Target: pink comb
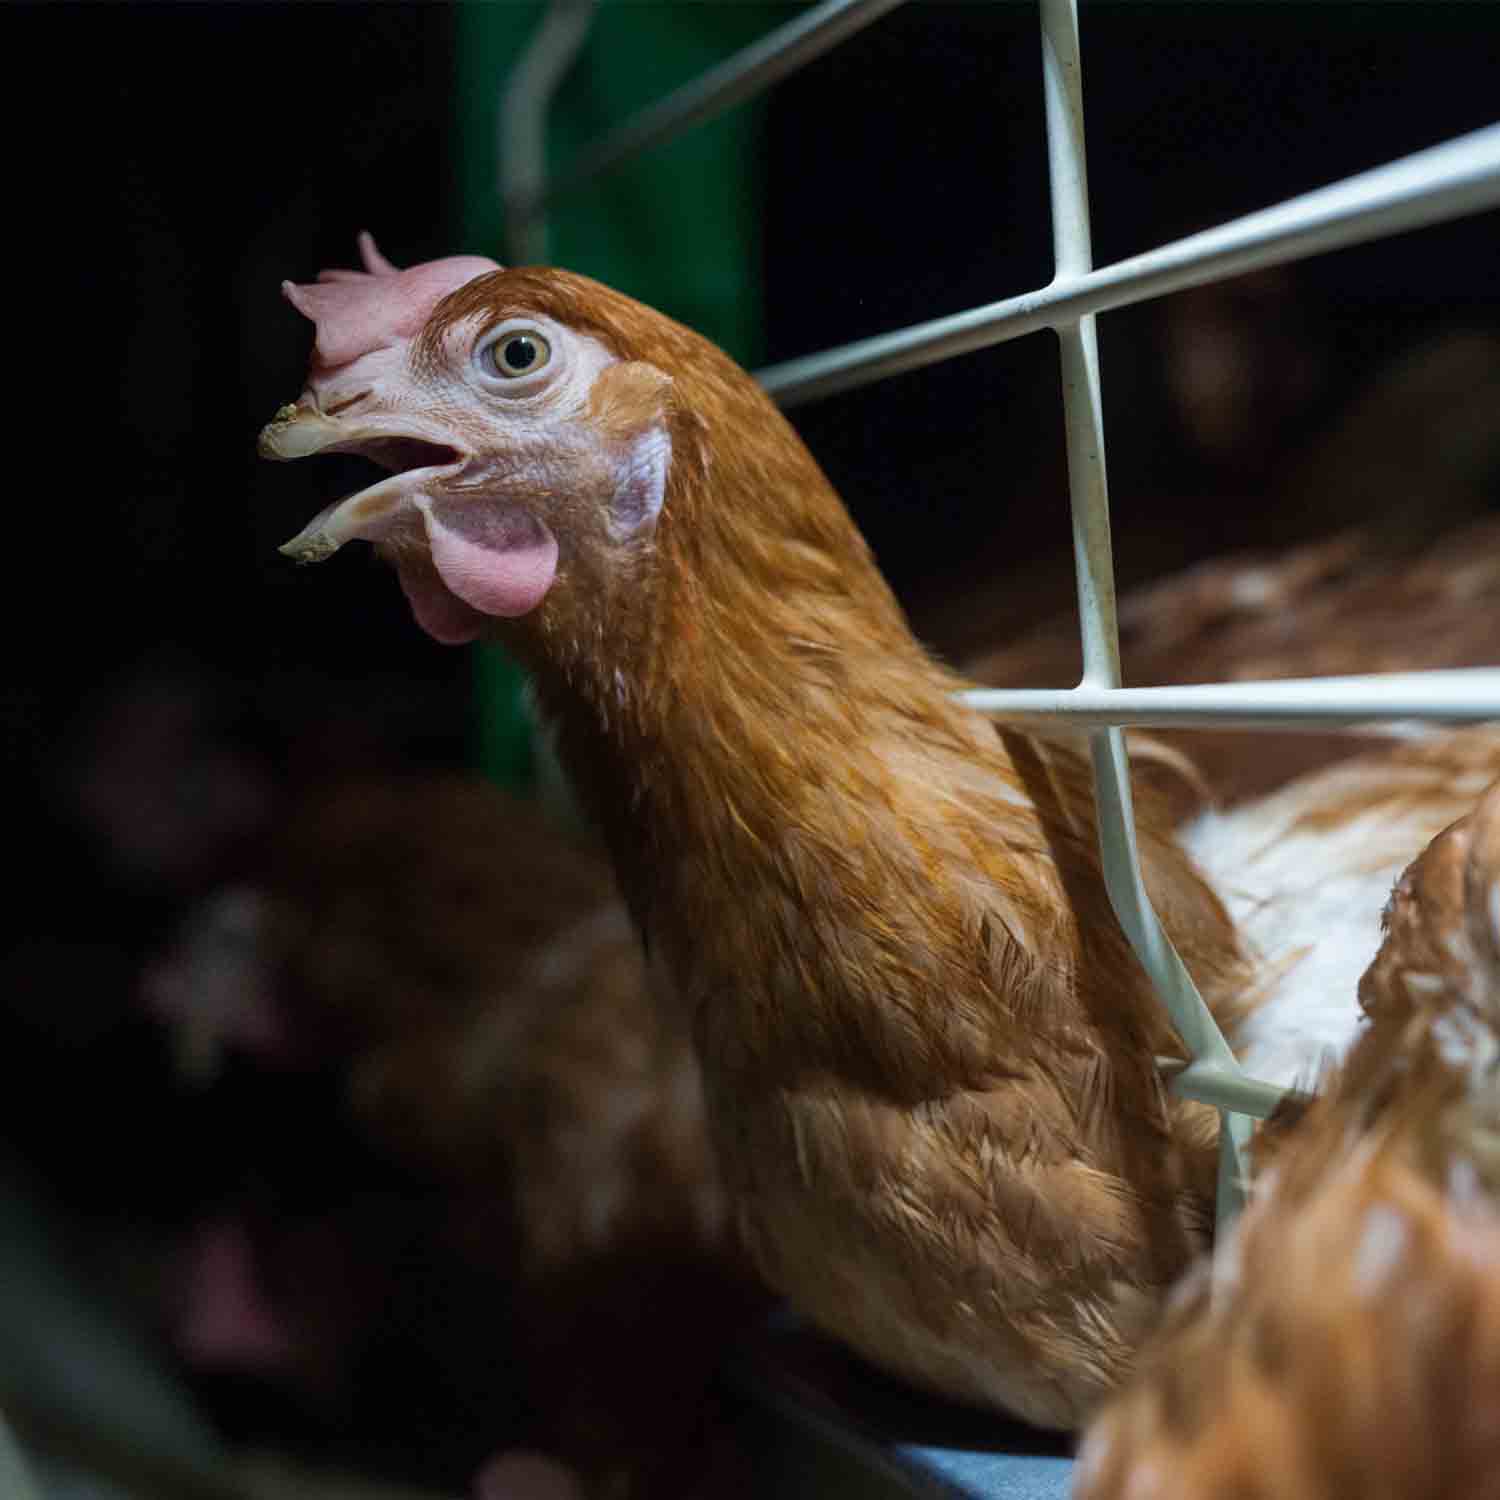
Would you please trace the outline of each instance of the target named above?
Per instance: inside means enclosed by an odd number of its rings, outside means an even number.
[[[364,270],[322,269],[315,284],[282,283],[283,296],[316,325],[314,368],[325,372],[418,333],[442,298],[478,276],[501,268],[496,262],[480,256],[454,256],[399,270],[381,254],[371,234],[364,230],[357,238]]]

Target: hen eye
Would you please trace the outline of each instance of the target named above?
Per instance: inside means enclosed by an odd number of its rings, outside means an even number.
[[[485,350],[484,359],[494,373],[506,378],[513,378],[532,373],[544,366],[550,358],[550,346],[545,338],[534,332],[519,332],[506,335],[498,339]]]

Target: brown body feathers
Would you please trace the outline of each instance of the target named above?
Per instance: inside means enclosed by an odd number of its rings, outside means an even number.
[[[629,575],[630,609],[621,611],[621,572],[601,586],[586,563],[561,578],[539,610],[500,631],[533,669],[540,706],[556,725],[560,752],[602,827],[657,972],[695,1028],[714,1136],[740,1231],[763,1272],[815,1319],[885,1366],[948,1395],[1006,1407],[1044,1425],[1074,1426],[1120,1377],[1161,1296],[1205,1241],[1214,1148],[1213,1117],[1165,1096],[1152,1059],[1179,1046],[1110,912],[1100,873],[1087,764],[1074,748],[1006,735],[950,698],[957,682],[922,653],[837,496],[767,397],[716,348],[624,298],[565,273],[514,272],[475,282],[438,311],[435,329],[479,306],[495,321],[537,306],[672,376],[672,471],[653,553]],[[1150,887],[1192,970],[1228,1011],[1245,981],[1235,937],[1222,907],[1172,840],[1166,817],[1144,800],[1141,839]]]

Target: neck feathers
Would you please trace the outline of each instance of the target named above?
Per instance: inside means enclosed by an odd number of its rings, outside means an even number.
[[[748,823],[786,805],[794,787],[834,757],[856,755],[860,744],[903,715],[947,716],[950,677],[924,654],[841,501],[795,432],[755,382],[721,352],[689,331],[650,314],[647,333],[634,326],[603,331],[631,355],[672,373],[671,463],[666,500],[653,537],[626,564],[601,569],[584,559],[569,587],[557,589],[515,644],[535,674],[540,704],[558,728],[560,748],[584,795],[607,828],[650,800],[654,819],[693,827],[735,805]]]
[[[974,983],[1011,997],[1070,990],[1085,945],[1109,940],[1100,1003],[1130,1012],[1158,1051],[1174,1045],[1160,1012],[1109,998],[1133,962],[1111,917],[1100,874],[1087,763],[1072,747],[997,733],[950,697],[959,683],[920,648],[841,501],[791,428],[757,385],[716,348],[654,315],[638,314],[615,347],[672,375],[672,466],[656,534],[630,566],[548,602],[523,645],[566,766],[608,840],[622,887],[647,935],[671,922],[684,952],[697,948],[711,923],[719,950],[740,954],[744,973],[802,961],[810,917],[829,929],[812,944],[822,962],[839,951],[874,992],[954,992]],[[1223,994],[1240,956],[1224,911],[1172,839],[1165,811],[1143,799],[1141,841],[1149,885],[1191,968],[1214,970],[1209,989]],[[953,1024],[930,1041],[982,1061],[996,1040]],[[954,972],[924,977],[905,968],[935,937]],[[786,973],[776,982],[787,994],[800,993],[814,976]],[[911,915],[910,932],[890,927],[898,907]],[[848,1030],[867,1026],[851,1009]]]

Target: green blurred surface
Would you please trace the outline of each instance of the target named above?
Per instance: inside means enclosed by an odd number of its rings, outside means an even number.
[[[760,358],[762,318],[760,262],[761,144],[765,104],[763,95],[693,129],[555,202],[549,209],[549,260],[614,285],[699,330],[749,365]],[[590,37],[557,96],[549,139],[549,171],[558,172],[583,145],[798,13],[800,4],[686,3],[682,0],[607,0],[598,7]],[[460,249],[503,259],[503,216],[497,177],[497,114],[500,89],[539,21],[543,6],[526,3],[465,3],[458,6],[456,46],[458,128],[454,188]],[[499,649],[488,645],[476,651],[477,761],[487,775],[509,787],[532,787],[536,780],[536,754],[518,668]]]

